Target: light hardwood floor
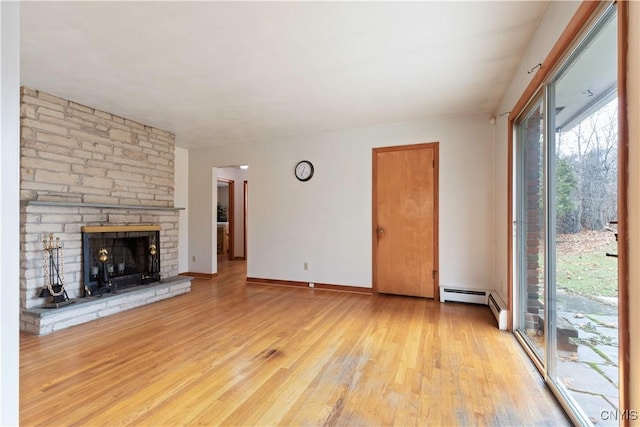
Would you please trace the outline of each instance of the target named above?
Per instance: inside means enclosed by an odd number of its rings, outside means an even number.
[[[563,413],[511,334],[498,331],[488,307],[395,296],[375,296],[245,283],[245,262],[222,263],[217,279],[194,279],[191,293],[41,337],[21,335],[20,425],[377,425],[570,425]]]

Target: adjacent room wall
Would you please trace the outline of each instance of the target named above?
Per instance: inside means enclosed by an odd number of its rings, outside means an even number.
[[[201,252],[205,259],[212,258],[211,194],[214,166],[245,163],[250,165],[248,275],[252,277],[366,287],[372,285],[372,148],[440,141],[440,284],[486,289],[494,287],[494,235],[493,128],[486,113],[461,117],[432,119],[286,138],[282,140],[190,151],[190,253]],[[304,183],[295,180],[293,167],[301,158],[314,162],[315,174],[311,181]],[[193,201],[192,194],[203,195],[207,200]],[[309,265],[309,270],[302,269],[305,262]]]
[[[222,187],[217,187],[217,204],[219,204],[225,208],[226,208],[227,216],[227,221],[229,218],[229,206],[230,202],[229,195],[229,185],[226,185]],[[218,175],[220,179],[220,174],[218,174]]]
[[[565,2],[550,2],[527,48],[507,90],[496,111],[495,142],[495,175],[496,185],[495,222],[496,238],[495,259],[496,287],[499,291],[504,301],[507,301],[507,289],[508,279],[507,275],[508,257],[507,242],[509,229],[508,218],[507,194],[508,136],[508,114],[519,99],[534,75],[526,72],[543,61],[575,13],[580,3],[576,1]]]

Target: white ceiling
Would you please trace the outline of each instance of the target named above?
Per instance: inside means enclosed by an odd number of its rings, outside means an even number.
[[[476,1],[472,2],[22,2],[21,84],[176,133],[178,146],[190,148],[275,139],[279,137],[449,115],[495,111],[545,7],[547,2]]]

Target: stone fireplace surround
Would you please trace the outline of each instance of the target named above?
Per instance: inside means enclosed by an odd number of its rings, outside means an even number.
[[[190,278],[178,276],[178,227],[180,208],[174,207],[174,164],[175,136],[169,132],[24,86],[21,90],[21,126],[20,185],[21,189],[20,252],[21,274],[20,282],[21,330],[36,334],[44,334],[191,290]],[[106,298],[84,298],[82,243],[82,226],[125,226],[129,225],[159,225],[161,274],[164,281],[131,291],[127,289]],[[44,285],[43,262],[43,241],[51,232],[62,241],[64,253],[65,290],[76,302],[57,309],[41,309],[46,300],[38,296]]]

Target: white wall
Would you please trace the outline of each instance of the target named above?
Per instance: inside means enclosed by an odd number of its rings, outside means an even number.
[[[636,309],[640,306],[640,241],[640,82],[638,78],[640,74],[640,2],[629,2],[629,59],[627,100],[628,104],[629,139],[629,189],[628,196],[629,238],[630,246],[629,257],[630,261],[629,276],[630,337],[630,359],[631,363],[630,372],[631,385],[630,390],[630,409],[640,410],[640,356],[640,310]],[[635,420],[631,424],[636,426],[640,425],[640,420]]]
[[[178,265],[178,273],[188,272],[188,261],[189,257],[188,246],[189,239],[188,228],[188,201],[189,199],[188,186],[189,154],[187,149],[176,147],[175,152],[174,186],[175,186],[174,206],[178,208],[186,208],[180,211],[179,216],[179,233],[178,248],[179,252]]]
[[[489,122],[489,116],[483,114],[452,118],[441,118],[287,138],[281,140],[203,150],[192,150],[190,160],[190,194],[211,194],[212,166],[249,163],[248,276],[253,277],[367,287],[372,285],[372,148],[377,147],[440,141],[440,283],[479,288],[494,287],[494,258],[493,129]],[[190,252],[207,250],[213,231],[207,224],[211,213],[210,199],[200,202],[190,198],[190,225],[199,235],[191,234]],[[315,166],[315,175],[311,181],[304,183],[297,181],[293,174],[294,165],[301,159],[311,160]],[[309,262],[309,271],[303,269],[303,262]]]
[[[507,289],[508,279],[507,275],[508,257],[507,243],[509,226],[507,222],[508,209],[507,200],[508,128],[508,115],[499,116],[511,110],[519,99],[535,74],[526,73],[537,64],[542,63],[574,14],[581,2],[565,2],[550,2],[528,46],[508,88],[496,112],[495,141],[496,212],[495,216],[496,244],[495,253],[496,289],[498,289],[504,301],[507,301]]]
[[[213,261],[215,250],[213,246],[216,241],[211,239],[212,226],[211,222],[214,212],[213,207],[217,200],[213,200],[212,179],[214,183],[216,178],[212,176],[212,168],[201,169],[196,166],[199,161],[197,152],[190,151],[189,180],[189,189],[188,193],[189,201],[188,212],[189,247],[188,272],[211,273],[215,272]],[[209,179],[209,183],[202,182]]]
[[[20,6],[18,2],[9,2],[1,1],[0,6],[0,116],[2,124],[0,134],[0,425],[18,425],[19,415],[19,290],[20,286],[19,269],[19,141],[19,96],[20,58],[19,39]]]

